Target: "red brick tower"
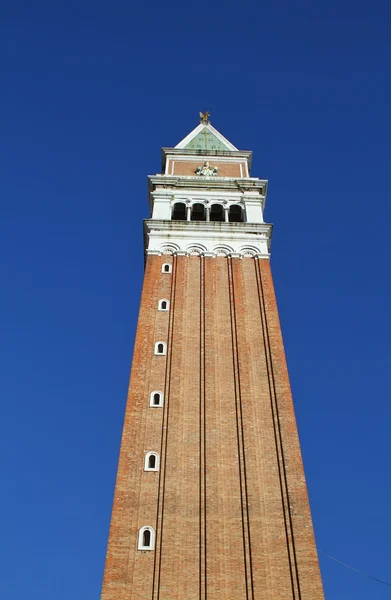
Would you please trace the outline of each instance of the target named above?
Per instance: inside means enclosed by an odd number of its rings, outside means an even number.
[[[145,222],[146,267],[118,470],[101,600],[320,600],[324,599],[294,412],[269,260],[271,226],[262,220],[268,181],[250,177],[251,152],[239,151],[212,126],[204,114],[199,126],[174,148],[163,148],[163,173],[149,178],[151,218]]]

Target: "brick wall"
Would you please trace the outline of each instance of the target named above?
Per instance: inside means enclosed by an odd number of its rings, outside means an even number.
[[[323,595],[287,370],[269,262],[265,260],[217,258],[149,256],[147,260],[114,500],[102,595],[102,600],[235,600],[323,600]],[[156,529],[155,551],[137,551],[137,532],[145,524]],[[160,472],[144,472],[144,454],[150,450],[159,452],[161,459]],[[165,391],[164,408],[150,408],[149,395],[152,390]],[[159,340],[167,341],[167,356],[153,356],[154,343]],[[157,312],[158,301],[161,297],[171,299],[170,312]],[[165,261],[174,265],[172,274],[161,274],[161,266]]]
[[[217,166],[218,168],[218,176],[223,177],[231,177],[238,178],[247,176],[246,166],[244,162],[239,163],[235,162],[214,162],[212,156],[209,162],[212,167]],[[201,157],[198,161],[186,161],[180,160],[170,161],[168,166],[169,170],[169,174],[176,175],[194,176],[197,167],[202,166],[205,161],[205,157]],[[240,166],[242,164],[242,172]]]

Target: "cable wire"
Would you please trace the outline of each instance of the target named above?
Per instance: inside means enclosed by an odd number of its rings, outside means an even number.
[[[365,576],[377,582],[388,586],[391,587],[391,583],[372,576],[349,565],[339,560],[320,549],[319,548],[319,552],[320,552],[332,560],[344,566],[345,567]]]

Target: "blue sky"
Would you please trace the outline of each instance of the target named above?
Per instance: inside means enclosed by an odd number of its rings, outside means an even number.
[[[198,124],[198,111],[210,109],[212,122],[236,147],[254,150],[253,175],[270,179],[266,218],[274,224],[272,260],[317,539],[318,548],[378,578],[391,580],[390,519],[390,301],[389,184],[391,83],[390,3],[340,1],[169,3],[71,2],[13,2],[3,7],[0,28],[1,68],[1,176],[0,261],[1,394],[0,447],[2,460],[0,597],[9,600],[92,600],[99,597],[126,394],[143,272],[142,219],[148,217],[147,176],[160,170],[160,147],[174,145]],[[327,600],[381,600],[389,597],[391,590],[320,556]]]

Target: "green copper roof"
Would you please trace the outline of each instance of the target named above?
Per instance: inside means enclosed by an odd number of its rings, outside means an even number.
[[[196,135],[185,147],[186,149],[197,150],[230,150],[230,148],[223,143],[206,127]]]

